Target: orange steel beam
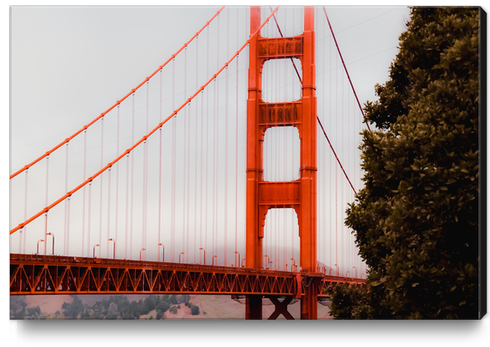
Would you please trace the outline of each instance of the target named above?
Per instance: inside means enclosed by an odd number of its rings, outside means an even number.
[[[305,273],[315,273],[317,264],[316,226],[317,222],[316,193],[317,166],[316,151],[317,142],[315,59],[314,7],[305,7],[304,33],[294,37],[262,38],[258,33],[250,43],[249,54],[249,78],[247,110],[247,156],[246,251],[247,267],[258,269],[262,267],[262,248],[265,220],[268,210],[272,208],[294,208],[298,216],[300,243],[300,265]],[[266,130],[276,126],[296,126],[299,132],[301,144],[300,177],[298,181],[270,183],[263,180],[263,143]],[[302,70],[302,96],[300,100],[282,103],[267,103],[262,100],[262,71],[265,61],[272,59],[289,59],[300,58]],[[302,319],[317,319],[317,301],[319,281],[317,275],[309,278],[309,284],[306,294],[302,298]],[[260,7],[251,7],[250,31],[254,32],[260,23]],[[260,308],[247,308],[247,312],[252,311]]]
[[[204,265],[109,259],[18,254],[10,254],[10,295],[117,294],[150,293],[148,294],[179,293],[221,295],[247,295],[247,301],[252,301],[256,305],[248,305],[252,310],[251,314],[254,319],[262,319],[262,310],[258,308],[263,296],[289,296],[297,298],[304,296],[312,277],[320,278],[318,297],[328,297],[325,290],[340,283],[345,283],[365,287],[365,280],[322,275],[314,276],[302,276],[298,273],[240,268],[208,266]],[[283,308],[277,308],[281,314]]]
[[[94,119],[72,135],[45,153],[10,176],[10,180],[11,179],[29,168],[64,145],[96,122],[117,106],[131,95],[142,86],[150,79],[156,74],[171,61],[194,40],[220,13],[224,7],[223,5],[212,18],[189,40],[175,53],[163,64],[150,75],[146,79],[133,89],[127,94],[113,105]]]
[[[270,320],[274,320],[281,314],[288,320],[294,320],[294,319],[291,314],[287,311],[287,305],[292,301],[293,297],[288,297],[284,298],[282,302],[279,301],[277,297],[271,296],[268,297],[275,306],[275,310],[268,319]]]
[[[11,235],[45,213],[72,195],[77,191],[89,183],[94,179],[113,166],[117,162],[131,152],[142,143],[146,141],[148,137],[154,133],[166,123],[184,107],[189,103],[203,90],[229,65],[260,31],[260,30],[278,9],[278,6],[274,11],[250,37],[240,49],[224,64],[222,68],[197,91],[169,116],[155,127],[155,128],[120,155],[114,160],[109,163],[104,167],[72,190],[68,192],[60,198],[22,223],[10,230]]]
[[[10,254],[10,295],[53,294],[84,294],[177,293],[227,295],[231,294],[242,295],[248,294],[286,296],[293,295],[295,285],[295,279],[292,273],[266,270],[260,271],[249,269],[188,264],[154,262],[58,256],[28,255]]]

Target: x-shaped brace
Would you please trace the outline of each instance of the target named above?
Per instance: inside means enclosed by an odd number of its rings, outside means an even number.
[[[275,320],[281,314],[288,320],[294,320],[294,319],[291,314],[287,311],[287,307],[290,302],[291,302],[293,298],[292,296],[287,296],[281,303],[275,296],[271,296],[267,298],[269,298],[275,306],[275,310],[268,319],[269,320]]]

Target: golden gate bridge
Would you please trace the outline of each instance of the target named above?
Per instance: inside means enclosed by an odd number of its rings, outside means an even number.
[[[246,296],[247,319],[262,319],[262,298],[269,297],[277,307],[272,319],[281,314],[288,318],[287,305],[294,298],[301,298],[303,319],[316,319],[316,301],[325,295],[326,287],[340,283],[363,284],[367,268],[358,255],[353,236],[343,223],[345,208],[361,187],[360,152],[360,132],[368,127],[363,121],[362,110],[325,8],[220,8],[200,29],[157,69],[105,110],[55,146],[11,173],[10,295],[79,294],[181,293]],[[238,30],[246,25],[248,33]]]

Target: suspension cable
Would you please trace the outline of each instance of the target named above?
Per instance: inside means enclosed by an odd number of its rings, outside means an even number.
[[[10,230],[9,234],[12,234],[18,230],[31,222],[57,205],[102,174],[105,171],[131,152],[172,118],[179,112],[217,77],[240,53],[260,31],[264,25],[268,22],[275,12],[278,10],[278,6],[274,11],[254,32],[233,56],[200,88],[179,107],[175,110],[164,120],[123,153],[119,155],[119,156],[89,178],[54,202],[47,206],[42,210],[31,217],[29,219]]]
[[[224,8],[223,5],[217,12],[200,30],[196,32],[194,36],[188,41],[175,53],[163,64],[143,81],[139,84],[127,94],[108,109],[102,113],[94,119],[72,135],[45,153],[10,176],[10,180],[11,179],[26,170],[64,145],[81,133],[96,122],[103,117],[122,102],[130,96],[137,90],[147,82],[164,67],[171,61],[184,49],[212,22]]]
[[[352,90],[354,94],[358,104],[360,110],[364,118],[364,112],[361,105],[354,87],[349,74],[345,63],[339,47],[332,27],[327,14],[326,11],[325,7],[323,5],[323,10],[330,29],[333,38],[340,57],[345,71],[349,81]],[[370,132],[371,130],[369,124],[366,122],[367,127]]]

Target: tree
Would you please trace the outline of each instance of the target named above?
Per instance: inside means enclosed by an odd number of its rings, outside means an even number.
[[[22,319],[24,318],[27,305],[27,303],[25,299],[25,296],[12,296],[11,294],[10,299],[10,318],[13,319]]]
[[[191,308],[191,314],[194,315],[198,315],[200,312],[200,310],[198,306],[190,304],[192,305]]]
[[[165,319],[165,315],[164,312],[160,311],[162,310],[157,310],[156,320],[157,318],[157,320],[164,319]]]
[[[142,306],[142,314],[147,314],[151,311],[154,310],[158,300],[156,296],[151,295],[147,297],[141,306]]]
[[[156,305],[156,309],[162,312],[163,313],[167,311],[170,307],[170,304],[167,302],[162,300]]]
[[[375,123],[382,130],[363,133],[362,154],[365,185],[347,211],[346,224],[354,230],[360,254],[370,268],[367,281],[371,288],[364,298],[370,304],[357,311],[357,317],[390,319],[417,318],[478,318],[478,242],[480,157],[479,136],[479,51],[481,10],[477,8],[412,8],[407,30],[400,37],[400,50],[390,69],[390,80],[383,86],[374,87],[380,100],[365,105],[366,121]]]
[[[39,306],[38,306],[31,308],[27,308],[27,317],[25,318],[34,319],[38,319],[41,314],[41,311]]]
[[[79,316],[78,315],[82,313],[84,308],[82,301],[76,296],[74,296],[71,304],[66,302],[62,304],[62,308],[64,316],[68,318],[75,319]]]
[[[118,310],[117,305],[115,302],[111,302],[109,305],[107,312],[106,318],[109,319],[117,319],[119,315],[119,311]]]

